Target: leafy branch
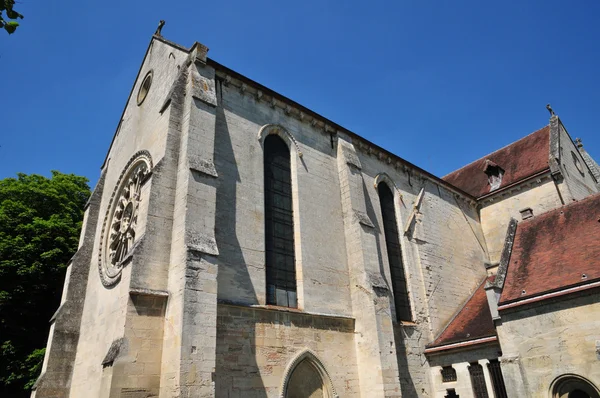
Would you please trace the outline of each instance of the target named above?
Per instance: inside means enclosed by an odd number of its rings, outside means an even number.
[[[19,13],[13,9],[15,2],[14,0],[0,0],[0,29],[2,28],[10,34],[14,33],[19,25],[17,21],[19,19],[24,19],[23,15]]]

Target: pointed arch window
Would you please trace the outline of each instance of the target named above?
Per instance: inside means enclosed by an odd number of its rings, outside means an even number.
[[[394,204],[394,194],[386,183],[382,182],[378,184],[378,191],[380,202],[383,221],[384,233],[392,282],[392,286],[396,312],[396,317],[398,321],[410,321],[412,320],[406,280],[403,264]]]
[[[294,233],[290,157],[290,152],[285,142],[278,135],[268,135],[264,142],[265,225],[267,304],[291,307],[297,307],[296,281],[294,243]]]

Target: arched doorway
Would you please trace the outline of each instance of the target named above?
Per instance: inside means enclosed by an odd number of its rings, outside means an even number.
[[[317,370],[308,359],[305,359],[299,363],[293,371],[290,376],[285,397],[288,398],[324,398],[325,396],[323,392],[324,390],[323,380]]]
[[[328,374],[320,360],[309,350],[305,350],[297,355],[289,364],[285,373],[280,396],[282,398],[338,398],[336,394]]]
[[[600,391],[589,381],[581,376],[569,374],[558,377],[552,384],[551,389],[551,398],[600,398]]]

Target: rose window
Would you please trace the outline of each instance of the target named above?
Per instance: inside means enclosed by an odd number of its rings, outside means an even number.
[[[100,275],[104,286],[110,286],[118,281],[123,267],[129,258],[130,253],[136,239],[137,228],[141,197],[141,188],[149,174],[149,155],[144,154],[130,161],[129,170],[120,179],[108,209],[102,239],[102,247],[100,251]]]

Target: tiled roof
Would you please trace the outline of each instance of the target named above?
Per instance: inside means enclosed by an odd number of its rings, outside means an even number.
[[[444,330],[428,348],[467,341],[496,335],[495,329],[484,288],[486,280],[493,280],[489,278],[485,278],[475,292],[446,327]]]
[[[499,305],[522,299],[534,297],[543,294],[600,280],[600,194],[595,194],[584,199],[520,222],[517,227],[503,290]]]
[[[488,164],[496,164],[505,171],[499,189],[517,182],[549,168],[549,137],[550,129],[548,125],[541,129],[509,145],[459,169],[445,176],[443,180],[476,197],[480,197],[490,192],[490,186],[488,182],[488,177],[485,173],[485,169]]]

